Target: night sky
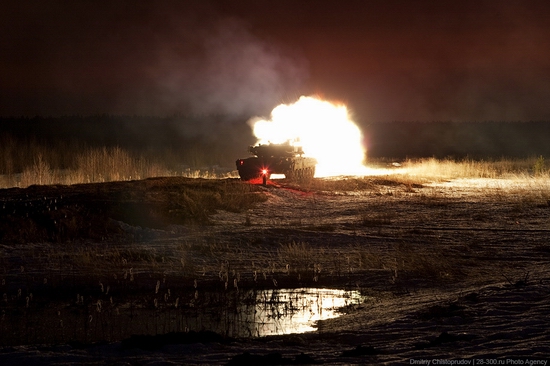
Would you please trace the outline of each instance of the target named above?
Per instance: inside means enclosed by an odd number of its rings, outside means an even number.
[[[300,95],[318,94],[328,99],[345,102],[360,123],[406,120],[484,121],[550,120],[550,1],[308,1],[289,0],[210,1],[6,1],[0,4],[0,116],[47,116],[109,114],[163,116],[175,114],[265,116],[279,103],[295,101]]]

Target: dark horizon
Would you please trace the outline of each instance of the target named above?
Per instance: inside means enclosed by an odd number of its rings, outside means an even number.
[[[347,104],[355,119],[362,128],[373,122],[406,121],[485,121],[550,120],[550,68],[547,62],[550,55],[550,4],[542,1],[417,1],[413,2],[385,1],[279,1],[275,3],[260,0],[185,2],[168,0],[157,2],[136,2],[115,1],[99,4],[86,2],[50,1],[9,2],[2,4],[0,46],[0,116],[129,115],[169,116],[174,114],[195,115],[267,116],[276,105],[295,101],[301,95],[318,95]]]
[[[51,155],[50,166],[64,169],[71,166],[73,158],[92,149],[121,148],[135,156],[143,156],[159,162],[173,169],[184,166],[201,169],[210,167],[234,168],[235,160],[251,156],[246,149],[257,141],[249,127],[238,118],[232,119],[222,116],[194,118],[178,116],[162,118],[158,117],[118,116],[99,115],[95,116],[12,118],[0,118],[0,174],[10,171],[22,171],[28,165],[34,164],[37,154],[43,154],[44,159]],[[367,162],[372,159],[393,159],[399,161],[419,158],[458,159],[523,159],[550,155],[550,147],[546,138],[550,135],[550,121],[509,122],[501,121],[482,122],[422,121],[395,121],[368,124],[363,131]]]

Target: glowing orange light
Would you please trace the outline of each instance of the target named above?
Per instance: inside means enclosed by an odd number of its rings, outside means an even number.
[[[280,143],[290,140],[293,145],[302,146],[305,156],[310,156],[317,159],[316,176],[321,177],[341,175],[367,175],[367,169],[363,164],[365,157],[365,149],[362,144],[362,133],[355,123],[351,119],[345,105],[339,105],[313,97],[301,96],[298,101],[292,104],[282,104],[273,109],[270,120],[255,118],[250,121],[253,127],[253,132],[258,139],[258,143]]]

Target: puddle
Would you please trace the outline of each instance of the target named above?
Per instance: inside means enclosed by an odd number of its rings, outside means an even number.
[[[187,317],[186,324],[186,329],[193,330],[211,330],[230,337],[258,337],[308,332],[316,330],[316,321],[337,317],[341,315],[339,310],[343,307],[364,302],[366,297],[361,295],[359,291],[352,291],[318,288],[298,288],[296,289],[270,289],[245,291],[238,293],[227,294],[220,298],[217,294],[214,302],[211,297],[210,302],[218,303],[214,309],[204,309],[199,316],[192,319]]]
[[[348,305],[361,303],[365,298],[357,291],[350,291],[330,289],[299,288],[297,289],[267,290],[260,292],[256,295],[256,303],[252,306],[245,307],[242,311],[245,316],[242,323],[247,326],[249,335],[257,337],[275,335],[310,332],[316,330],[316,321],[338,317],[340,314],[339,309]]]
[[[299,288],[295,289],[278,289],[202,292],[198,291],[177,297],[166,294],[147,298],[137,297],[118,302],[116,295],[104,300],[80,296],[78,301],[48,301],[49,306],[33,306],[34,302],[43,301],[35,297],[32,304],[27,296],[27,304],[10,298],[0,306],[0,344],[11,345],[47,343],[58,344],[74,341],[87,343],[101,341],[118,341],[136,334],[156,335],[177,332],[210,330],[225,336],[240,338],[258,337],[315,331],[317,321],[336,317],[340,315],[339,309],[349,305],[362,303],[367,298],[356,291],[315,288]]]

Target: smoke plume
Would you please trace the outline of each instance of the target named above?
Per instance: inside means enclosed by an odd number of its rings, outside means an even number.
[[[13,2],[7,5],[0,14],[0,45],[2,49],[0,57],[0,97],[2,101],[0,116],[71,115],[115,114],[164,116],[176,114],[193,115],[216,114],[248,115],[262,112],[280,102],[288,93],[292,93],[307,76],[304,59],[292,51],[284,50],[273,43],[265,41],[255,34],[246,21],[224,13],[217,2],[185,2],[168,0],[156,2],[137,2],[115,1],[101,3],[50,1],[52,2],[31,1],[25,2]]]
[[[285,54],[273,46],[256,37],[236,18],[221,19],[210,28],[203,29],[195,40],[196,51],[182,60],[172,49],[163,49],[158,67],[151,73],[161,99],[157,100],[169,110],[177,110],[188,109],[197,114],[207,114],[218,113],[234,115],[249,115],[256,112],[268,110],[299,87],[300,81],[304,80],[306,73],[305,63],[299,59]]]

